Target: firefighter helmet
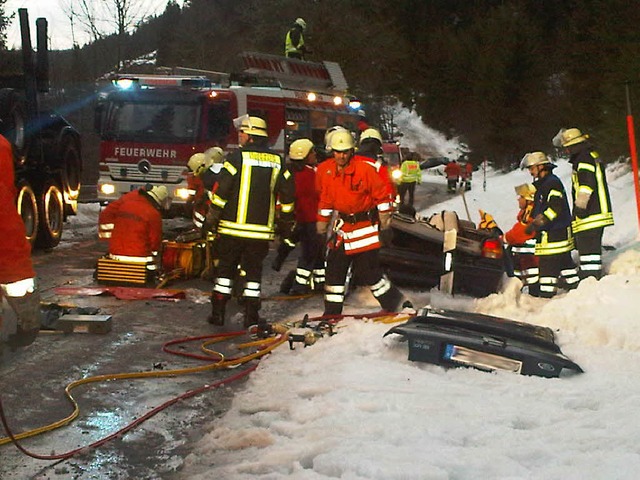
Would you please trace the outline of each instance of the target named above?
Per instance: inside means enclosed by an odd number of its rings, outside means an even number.
[[[540,165],[548,164],[553,165],[547,155],[540,151],[536,151],[525,154],[522,159],[519,167],[523,170],[533,166]]]
[[[355,148],[355,143],[354,139],[352,135],[349,131],[345,129],[346,130],[338,130],[333,133],[330,137],[330,146],[331,150],[340,152],[349,150]]]
[[[513,187],[517,195],[529,201],[533,201],[536,190],[535,186],[528,183],[527,183]]]
[[[196,176],[199,176],[211,166],[213,162],[205,153],[194,153],[190,158],[187,164],[188,169]]]
[[[360,137],[360,146],[365,140],[370,139],[374,139],[380,142],[381,146],[383,142],[383,141],[382,137],[380,133],[377,129],[373,128],[366,128],[362,133]]]
[[[205,157],[210,160],[212,164],[219,164],[224,163],[225,154],[222,148],[215,146],[208,149],[204,152]]]
[[[559,147],[566,147],[577,144],[583,142],[589,138],[589,134],[583,134],[580,130],[576,128],[572,128],[566,129],[562,128],[554,138],[553,141],[554,146]]]
[[[297,18],[294,23],[302,28],[302,30],[305,30],[307,25],[304,19],[300,18]]]
[[[157,185],[146,191],[147,193],[160,207],[165,207],[167,203],[168,197],[168,191],[165,185]]]
[[[264,137],[268,137],[267,129],[267,125],[265,120],[259,117],[252,116],[246,115],[239,117],[234,120],[234,125],[236,128],[238,130],[249,135]]]
[[[312,141],[306,138],[302,138],[294,141],[290,146],[289,153],[289,158],[292,160],[304,160],[314,146]]]
[[[346,128],[343,127],[339,125],[337,125],[329,128],[326,132],[324,137],[325,147],[326,150],[331,150],[330,141],[331,137],[335,131],[346,131]]]

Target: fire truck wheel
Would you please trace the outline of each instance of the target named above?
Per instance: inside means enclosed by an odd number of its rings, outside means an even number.
[[[38,235],[36,239],[36,246],[46,249],[55,247],[60,241],[62,235],[64,216],[64,208],[62,191],[56,183],[52,181],[48,181],[44,185],[38,200],[39,219],[40,218]]]
[[[19,154],[23,154],[26,146],[25,135],[25,120],[24,105],[15,90],[8,88],[4,88],[0,90],[0,120],[2,120],[2,133],[17,149]]]
[[[75,214],[77,211],[77,201],[81,185],[81,180],[82,164],[79,150],[76,144],[72,138],[67,138],[61,150],[61,160],[63,181],[62,186],[67,195],[68,202],[64,204],[66,214]]]
[[[18,192],[17,199],[17,208],[25,226],[27,240],[29,241],[31,245],[34,245],[37,238],[38,231],[39,217],[38,207],[36,195],[34,191],[28,183],[20,183],[17,188]]]

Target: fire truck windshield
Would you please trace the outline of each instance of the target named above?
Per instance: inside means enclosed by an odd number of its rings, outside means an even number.
[[[169,142],[180,143],[195,142],[198,129],[198,123],[200,116],[200,108],[199,104],[153,103],[131,103],[124,102],[113,104],[109,117],[107,132],[113,140],[149,142]]]

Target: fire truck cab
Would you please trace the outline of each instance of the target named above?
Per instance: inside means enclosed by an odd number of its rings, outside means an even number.
[[[325,129],[338,124],[354,130],[358,117],[349,107],[346,96],[347,84],[338,65],[331,62],[316,63],[257,53],[241,54],[245,70],[235,78],[231,75],[137,75],[117,74],[108,78],[110,84],[101,92],[96,113],[96,128],[101,137],[98,200],[105,205],[125,193],[149,183],[167,185],[174,206],[184,206],[189,198],[186,165],[191,155],[213,146],[219,146],[228,151],[237,148],[237,135],[232,119],[245,114],[262,117],[267,121],[270,144],[277,153],[284,154],[294,139],[308,137],[317,145],[323,145]]]

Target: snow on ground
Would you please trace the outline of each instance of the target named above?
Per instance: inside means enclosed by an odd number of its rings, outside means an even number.
[[[640,253],[632,176],[627,165],[615,164],[608,172],[617,225],[606,230],[605,243],[617,249],[605,253],[606,276],[601,281],[585,280],[578,289],[549,300],[523,296],[511,280],[502,292],[482,299],[447,297],[436,292],[406,292],[418,307],[430,301],[432,306],[485,313],[551,327],[563,352],[582,367],[586,373],[553,379],[527,377],[507,372],[487,373],[470,369],[451,369],[407,360],[407,345],[396,335],[382,337],[391,325],[347,318],[336,336],[321,338],[314,346],[290,350],[284,346],[265,359],[251,376],[244,390],[238,393],[228,414],[208,424],[207,431],[176,476],[187,479],[339,479],[351,480],[434,479],[636,479],[640,473],[640,423],[635,409],[640,401],[640,329],[636,313],[640,304]],[[484,192],[482,172],[475,173],[473,190],[465,195],[473,221],[478,222],[478,207],[492,213],[504,230],[514,224],[517,207],[514,186],[531,180],[527,172],[517,171],[505,175],[489,172]],[[348,299],[344,313],[361,313],[378,310],[369,292],[361,290]],[[422,213],[454,209],[465,219],[465,207],[459,195]],[[569,188],[569,165],[561,159],[557,171]],[[421,189],[445,179],[425,173]]]

